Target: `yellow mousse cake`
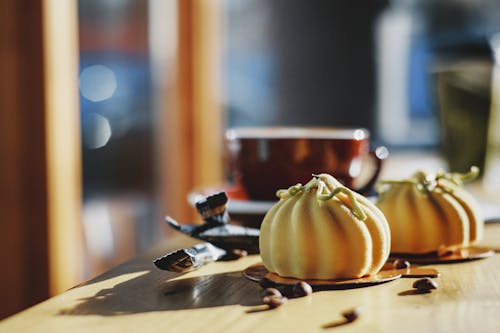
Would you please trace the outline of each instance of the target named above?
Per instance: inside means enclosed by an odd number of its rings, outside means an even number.
[[[377,204],[385,215],[390,226],[392,238],[391,251],[395,253],[409,253],[422,254],[437,251],[442,247],[455,246],[466,246],[481,239],[485,222],[479,217],[477,202],[462,186],[463,182],[474,179],[478,174],[479,168],[472,167],[470,172],[465,174],[439,172],[435,175],[420,171],[408,179],[401,180],[383,181],[378,184],[377,189],[380,195]]]
[[[390,232],[387,221],[379,209],[365,197],[345,187],[329,174],[315,175],[306,185],[297,184],[286,190],[280,190],[276,193],[280,199],[267,213],[262,223],[259,241],[260,252],[264,265],[268,270],[281,276],[302,279],[331,279],[356,278],[377,273],[388,258],[390,251]]]

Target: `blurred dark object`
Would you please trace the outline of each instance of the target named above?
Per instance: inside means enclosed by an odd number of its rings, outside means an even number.
[[[209,243],[200,243],[202,244],[197,244],[191,247],[174,251],[154,260],[153,262],[157,268],[180,273],[188,272],[196,269],[206,264],[217,260],[226,254],[226,251],[218,248]]]
[[[225,192],[220,192],[199,199],[195,204],[198,212],[204,220],[204,224],[180,224],[170,216],[166,216],[166,221],[169,226],[191,237],[209,242],[216,246],[225,250],[231,250],[240,249],[245,250],[251,253],[259,253],[258,237],[260,233],[259,229],[230,224],[230,218],[226,208],[228,198]]]
[[[205,223],[210,224],[215,224],[220,225],[229,223],[229,215],[227,211],[226,206],[228,198],[225,192],[220,192],[203,198],[195,203],[195,206],[198,212],[204,219]]]
[[[437,85],[434,73],[436,61],[442,62],[445,57],[448,65],[489,55],[488,37],[493,26],[499,24],[500,1],[492,0],[479,0],[475,1],[459,0],[394,0],[381,16],[376,25],[377,47],[377,81],[378,124],[380,137],[385,144],[401,146],[426,147],[432,148],[437,147],[440,141],[439,110],[440,103],[436,95]]]
[[[80,100],[82,127],[83,189],[85,199],[100,195],[115,195],[121,192],[133,192],[151,196],[154,190],[153,169],[154,140],[153,121],[153,90],[148,37],[148,0],[115,2],[99,0],[79,1],[80,75]]]
[[[259,253],[259,229],[240,226],[239,225],[225,224],[216,225],[206,224],[180,224],[175,220],[169,216],[166,216],[166,222],[173,228],[191,237],[205,241],[225,250],[229,250],[240,249],[248,251],[248,253]]]
[[[88,278],[150,247],[158,238],[158,219],[155,178],[155,117],[153,100],[155,95],[152,73],[150,35],[151,19],[149,11],[151,4],[148,0],[128,1],[78,0],[80,64],[79,80],[82,142],[83,219],[86,248],[85,267]],[[171,18],[166,14],[165,19]]]
[[[483,173],[485,162],[491,99],[491,83],[492,63],[486,59],[480,59],[475,61],[460,62],[440,69],[437,74],[438,99],[440,106],[441,132],[442,139],[441,144],[441,150],[451,172],[465,172],[473,165],[478,166]]]
[[[491,36],[490,43],[495,59],[492,73],[491,106],[488,130],[488,139],[486,151],[486,159],[482,185],[489,197],[496,198],[497,204],[500,203],[500,198],[498,195],[500,188],[500,177],[498,176],[500,173],[500,33],[496,32]]]
[[[239,183],[225,183],[219,185],[195,189],[188,196],[188,201],[191,206],[195,206],[198,201],[211,194],[223,191],[228,197],[227,211],[230,216],[231,225],[232,224],[259,229],[262,221],[266,213],[277,200],[276,196],[274,201],[253,201],[248,198],[248,195]]]
[[[223,65],[223,82],[226,94],[224,102],[226,107],[228,127],[253,126],[340,126],[374,128],[374,106],[375,76],[373,54],[373,24],[378,14],[385,5],[385,1],[353,1],[349,2],[324,0],[309,1],[297,0],[276,0],[232,1],[224,1],[227,26],[224,37],[227,44],[223,54],[226,61]]]

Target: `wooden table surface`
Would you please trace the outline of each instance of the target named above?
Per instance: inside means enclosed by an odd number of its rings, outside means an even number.
[[[0,322],[0,332],[94,332],[279,332],[439,332],[500,332],[500,253],[486,259],[468,262],[442,265],[431,265],[440,271],[441,276],[436,279],[439,285],[438,289],[429,294],[413,294],[409,292],[415,279],[400,279],[377,286],[346,290],[319,291],[308,297],[291,299],[284,305],[272,310],[263,311],[260,295],[261,286],[242,277],[241,271],[261,259],[257,256],[251,256],[234,261],[212,263],[198,270],[185,274],[170,273],[158,270],[152,265],[152,258],[166,250],[165,247],[126,263],[88,282]],[[362,315],[354,322],[336,327],[324,328],[341,320],[341,312],[352,307],[361,307]],[[489,224],[486,229],[486,243],[498,248],[500,244],[500,224]],[[192,240],[180,235],[169,240],[168,249],[193,244]]]

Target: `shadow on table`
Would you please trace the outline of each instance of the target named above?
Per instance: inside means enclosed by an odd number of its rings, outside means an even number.
[[[173,281],[171,275],[166,277],[159,271],[148,271],[147,273],[137,277],[118,284],[111,288],[101,290],[93,296],[80,299],[80,303],[73,307],[61,310],[58,315],[99,315],[108,316],[129,314],[158,311],[166,311],[215,307],[230,305],[254,306],[261,304],[260,289],[259,285],[244,278],[240,272],[231,272],[188,278],[179,277]]]

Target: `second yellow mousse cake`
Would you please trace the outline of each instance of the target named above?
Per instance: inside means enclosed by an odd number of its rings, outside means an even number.
[[[467,246],[481,239],[483,232],[484,224],[479,215],[478,205],[472,195],[465,191],[462,186],[462,182],[474,179],[479,171],[477,167],[472,167],[470,172],[465,174],[439,172],[435,174],[431,174],[420,171],[408,179],[383,181],[379,184],[378,189],[380,196],[377,204],[384,213],[390,225],[392,238],[391,250],[395,253],[408,253],[423,254],[438,251],[441,247],[456,246]]]
[[[302,279],[331,279],[356,278],[377,273],[388,258],[390,251],[390,231],[385,217],[375,205],[363,196],[345,187],[329,174],[322,174],[316,176],[305,185],[298,184],[286,190],[280,190],[276,193],[280,199],[269,211],[264,218],[260,232],[260,252],[264,265],[268,270],[281,276]]]

